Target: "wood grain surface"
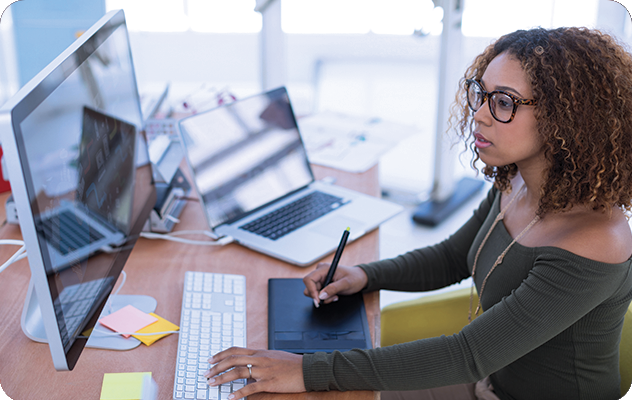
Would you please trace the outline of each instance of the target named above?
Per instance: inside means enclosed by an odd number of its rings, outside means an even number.
[[[143,345],[128,351],[110,351],[85,348],[74,370],[69,372],[58,372],[54,369],[48,346],[29,340],[21,331],[20,320],[30,275],[27,258],[9,267],[0,276],[0,384],[7,395],[14,400],[47,399],[99,399],[104,373],[123,372],[151,372],[159,388],[159,399],[171,399],[177,350],[178,335],[170,335],[148,347]],[[247,286],[247,343],[249,348],[267,348],[267,280],[272,277],[302,277],[315,268],[315,264],[307,268],[296,267],[232,243],[221,248],[189,245],[159,240],[140,239],[126,264],[127,282],[120,293],[151,295],[159,302],[155,313],[175,323],[179,323],[184,275],[185,271],[205,271],[246,275]],[[327,176],[336,177],[337,184],[375,196],[379,195],[377,166],[362,174],[350,174],[327,168],[313,166],[317,179]],[[379,237],[376,229],[346,247],[343,264],[349,265],[378,260]],[[316,392],[289,395],[263,394],[249,396],[251,400],[268,399],[379,399],[379,392]],[[177,230],[194,229],[207,230],[199,203],[192,200],[184,209]],[[379,344],[379,294],[375,292],[364,296],[374,344]],[[19,226],[5,224],[0,229],[0,239],[21,239]],[[0,264],[19,248],[15,246],[0,246]],[[4,204],[9,193],[0,195],[0,222],[5,220]],[[329,262],[334,256],[330,254],[322,260]]]

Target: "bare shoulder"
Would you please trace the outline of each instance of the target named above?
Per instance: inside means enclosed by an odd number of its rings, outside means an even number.
[[[612,214],[595,211],[578,210],[573,212],[552,216],[548,229],[549,237],[553,246],[561,248],[583,257],[596,261],[615,264],[624,262],[632,256],[632,233],[630,223],[621,209],[613,209]]]

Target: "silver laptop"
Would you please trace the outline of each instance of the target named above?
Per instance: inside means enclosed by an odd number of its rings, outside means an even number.
[[[179,126],[186,157],[210,228],[218,237],[231,236],[242,245],[299,266],[309,266],[335,249],[345,228],[350,227],[349,241],[357,239],[402,210],[401,206],[354,191],[319,181],[315,181],[297,125],[286,89],[282,87],[272,91],[240,100],[181,120]]]

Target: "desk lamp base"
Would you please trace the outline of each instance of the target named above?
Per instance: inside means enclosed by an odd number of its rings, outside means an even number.
[[[447,199],[442,202],[430,200],[420,204],[414,212],[412,218],[417,223],[433,227],[438,225],[454,213],[459,208],[479,191],[484,185],[484,181],[474,179],[465,177],[458,182],[452,195]]]

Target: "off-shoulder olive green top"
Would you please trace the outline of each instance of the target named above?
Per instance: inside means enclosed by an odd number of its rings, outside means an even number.
[[[411,390],[473,382],[490,375],[496,393],[502,400],[565,399],[619,399],[618,349],[624,314],[632,298],[632,259],[620,264],[608,264],[587,259],[556,247],[525,247],[516,242],[488,279],[482,299],[483,313],[458,334],[427,339],[376,349],[304,355],[303,364],[304,380],[307,391],[324,390]],[[469,277],[476,251],[500,210],[500,192],[493,188],[468,222],[448,239],[434,246],[416,250],[395,258],[358,266],[367,273],[369,279],[367,291],[382,289],[413,291],[427,291],[447,286]],[[494,261],[512,240],[501,221],[494,229],[482,251],[478,263],[475,284],[478,290]]]

